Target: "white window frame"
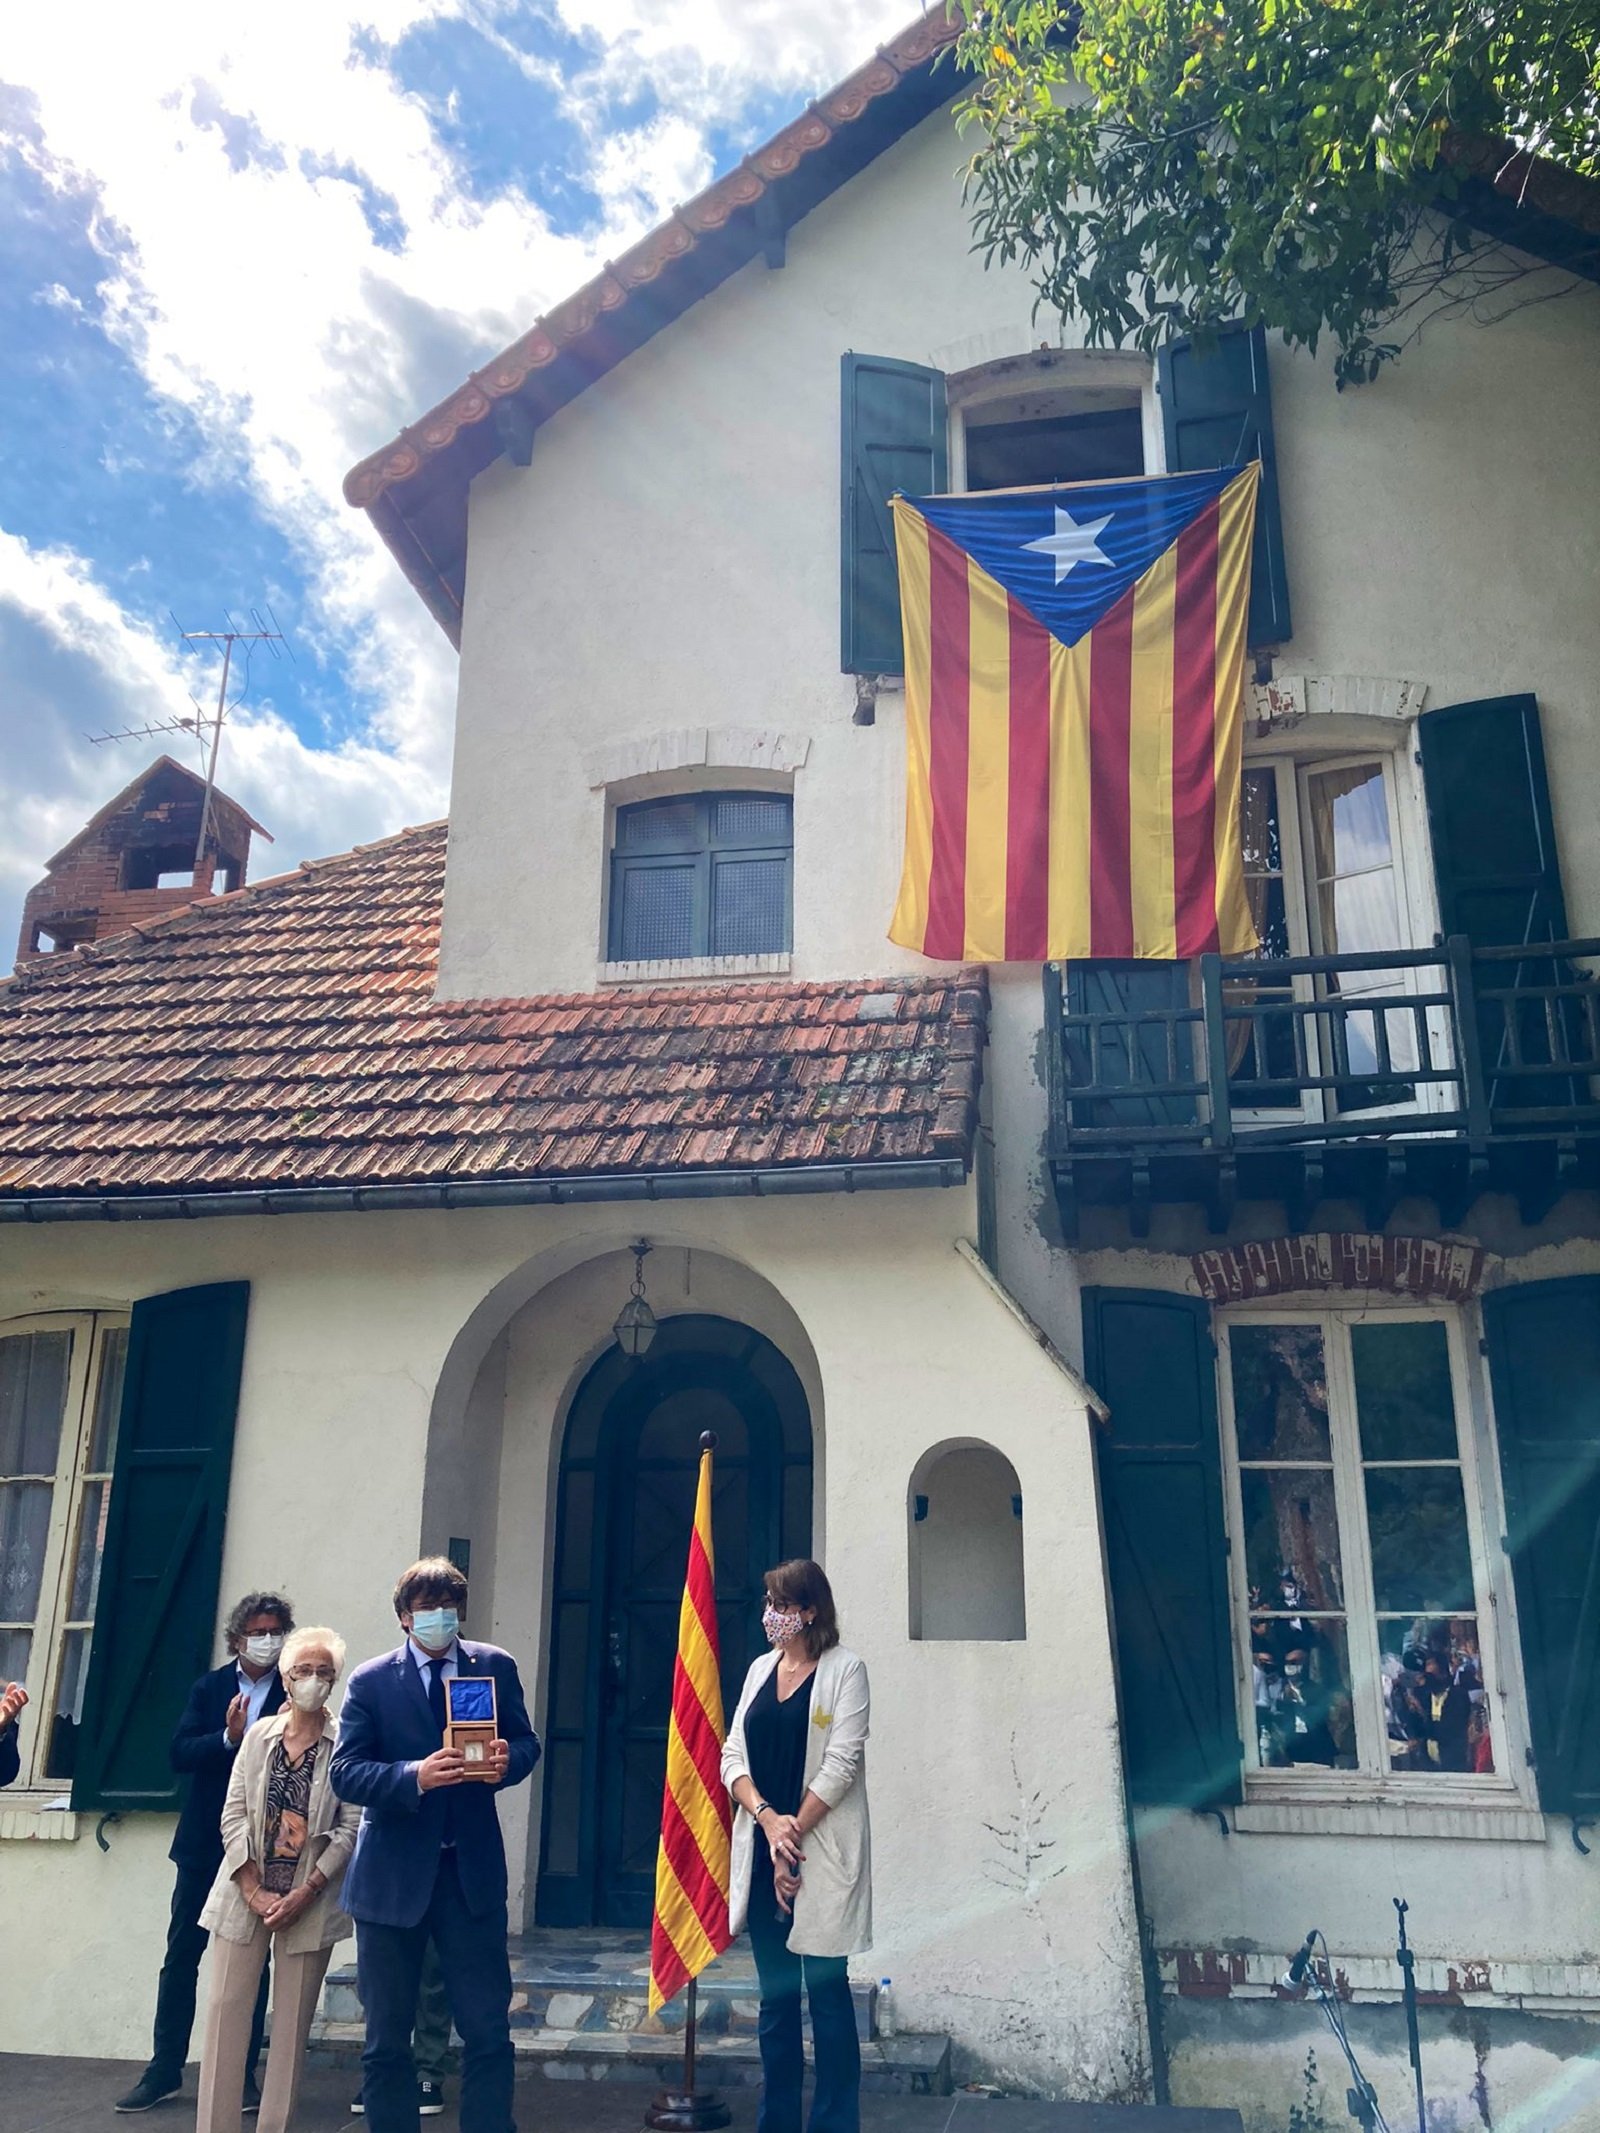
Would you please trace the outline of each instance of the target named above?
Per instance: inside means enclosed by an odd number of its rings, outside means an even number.
[[[1394,869],[1399,951],[1431,947],[1438,925],[1422,794],[1411,752],[1409,724],[1398,733],[1388,724],[1369,738],[1350,735],[1351,720],[1344,719],[1339,733],[1320,741],[1304,729],[1245,747],[1245,770],[1271,770],[1275,778],[1286,913],[1292,956],[1321,954],[1312,904],[1309,773],[1378,761],[1383,771]],[[1450,1108],[1455,1096],[1449,1081],[1420,1083],[1412,1102],[1363,1110],[1354,1116],[1375,1121],[1415,1117]],[[1286,1106],[1263,1109],[1235,1107],[1234,1118],[1245,1124],[1315,1122],[1335,1115],[1322,1090],[1306,1090],[1298,1111]],[[1427,1016],[1431,1056],[1438,1065],[1449,1064],[1452,1055],[1447,1011],[1435,1008]],[[1294,998],[1308,1002],[1314,997],[1314,979],[1303,977],[1292,980]],[[1318,1025],[1313,1017],[1307,1034],[1311,1068],[1316,1073]],[[1418,972],[1404,971],[1403,991],[1416,992]],[[1437,989],[1426,971],[1420,973],[1429,990]]]
[[[1156,390],[1156,368],[1153,360],[1128,351],[1051,348],[1037,349],[958,371],[947,371],[949,481],[951,494],[966,491],[966,438],[968,410],[1048,392],[1115,390],[1138,393],[1145,477],[1159,476],[1166,471],[1164,430]]]
[[[46,1777],[57,1689],[65,1654],[67,1630],[75,1624],[68,1614],[79,1525],[87,1482],[95,1478],[110,1479],[110,1469],[90,1475],[87,1464],[94,1427],[96,1399],[108,1336],[129,1326],[126,1312],[43,1313],[0,1322],[0,1340],[58,1331],[71,1334],[66,1393],[38,1601],[24,1685],[30,1700],[19,1721],[22,1764],[17,1782],[0,1800],[0,1806],[14,1806],[29,1792],[59,1796],[70,1791],[70,1779]]]
[[[1476,1367],[1476,1318],[1455,1307],[1324,1296],[1233,1308],[1215,1315],[1225,1510],[1229,1543],[1231,1620],[1246,1802],[1389,1804],[1410,1807],[1534,1807],[1528,1772],[1528,1733],[1504,1557],[1490,1541],[1503,1530],[1491,1429]],[[1377,1322],[1442,1322],[1446,1327],[1481,1661],[1488,1700],[1495,1767],[1494,1773],[1406,1772],[1371,1766],[1353,1770],[1263,1767],[1259,1760],[1253,1692],[1249,1582],[1232,1383],[1230,1331],[1237,1326],[1317,1323],[1323,1328],[1330,1411],[1330,1436],[1352,1694],[1355,1701],[1358,1753],[1382,1749],[1386,1736],[1379,1666],[1380,1652],[1348,1341],[1334,1336],[1334,1327]]]

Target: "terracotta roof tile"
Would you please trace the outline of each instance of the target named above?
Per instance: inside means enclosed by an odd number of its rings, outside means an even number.
[[[136,933],[31,966],[0,991],[0,1197],[87,1196],[618,1174],[968,1157],[975,1115],[987,997],[982,974],[810,984],[767,982],[460,1004],[434,1000],[446,830],[437,824],[181,911]]]

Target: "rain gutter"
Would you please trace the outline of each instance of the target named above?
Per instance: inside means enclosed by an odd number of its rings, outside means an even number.
[[[408,1185],[318,1186],[207,1192],[0,1198],[0,1224],[82,1221],[145,1221],[210,1217],[406,1211],[454,1211],[495,1207],[722,1198],[774,1198],[817,1193],[960,1186],[968,1172],[962,1157],[858,1164],[826,1164],[732,1171],[581,1175],[562,1179],[508,1179]]]

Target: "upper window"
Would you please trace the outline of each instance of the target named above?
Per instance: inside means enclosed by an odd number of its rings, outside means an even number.
[[[1378,1312],[1365,1309],[1239,1315],[1223,1322],[1221,1371],[1230,1482],[1236,1621],[1242,1680],[1248,1684],[1247,1765],[1259,1771],[1348,1771],[1376,1778],[1415,1777],[1425,1789],[1445,1776],[1488,1777],[1509,1767],[1496,1704],[1485,1522],[1465,1424],[1464,1362],[1455,1318],[1440,1313]]]
[[[1101,358],[1086,361],[1078,350],[1045,350],[962,375],[951,383],[962,426],[966,488],[1035,488],[1056,482],[1104,482],[1134,478],[1146,470],[1146,391],[1130,365],[1118,365],[1115,379]]]
[[[31,1701],[23,1717],[24,1782],[72,1779],[104,1540],[127,1339],[127,1327],[103,1319],[51,1317],[0,1334],[0,1680],[22,1680]]]
[[[792,801],[788,795],[765,792],[715,792],[679,795],[618,808],[611,871],[608,947],[609,960],[626,962],[759,956],[786,953],[792,941]]]

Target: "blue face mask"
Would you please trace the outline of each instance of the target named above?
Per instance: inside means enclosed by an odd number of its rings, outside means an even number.
[[[421,1647],[436,1654],[445,1653],[457,1636],[459,1620],[458,1611],[452,1607],[417,1610],[413,1612],[410,1634]]]

